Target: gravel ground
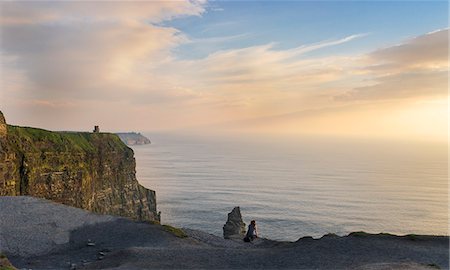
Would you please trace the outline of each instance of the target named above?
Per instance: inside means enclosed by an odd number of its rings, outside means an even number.
[[[433,269],[437,266],[443,269],[448,269],[449,265],[448,257],[449,247],[448,237],[423,236],[403,237],[383,235],[356,234],[344,237],[332,236],[325,236],[320,239],[303,238],[296,242],[279,242],[266,239],[258,239],[252,243],[246,243],[241,240],[227,240],[198,230],[184,229],[189,238],[179,238],[165,231],[162,226],[136,222],[127,219],[93,214],[86,211],[53,203],[45,200],[26,197],[0,197],[0,250],[4,252],[16,267],[30,269],[355,269],[368,270],[391,269]]]
[[[187,228],[182,228],[185,233],[191,238],[196,240],[201,243],[211,247],[226,248],[234,248],[232,249],[242,248],[246,249],[251,248],[268,248],[286,246],[289,242],[278,241],[274,241],[269,239],[263,238],[258,238],[250,242],[244,242],[242,238],[238,237],[230,239],[225,239],[221,237],[198,230]]]
[[[48,253],[69,242],[70,232],[78,228],[99,223],[118,220],[120,218],[106,215],[99,215],[80,209],[36,198],[24,196],[17,196],[15,197],[5,196],[0,198],[0,250],[7,253],[22,256],[34,256]]]

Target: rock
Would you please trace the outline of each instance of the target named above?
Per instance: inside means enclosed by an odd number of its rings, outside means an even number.
[[[5,119],[1,111],[0,112],[0,138],[5,138],[7,134],[7,128]]]
[[[242,238],[245,234],[246,230],[245,228],[245,224],[242,219],[242,217],[239,206],[237,206],[228,214],[228,218],[227,221],[223,227],[223,235],[225,239],[238,238],[236,237]]]

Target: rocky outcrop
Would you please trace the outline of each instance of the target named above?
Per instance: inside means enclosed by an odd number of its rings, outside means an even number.
[[[0,139],[5,138],[7,133],[7,128],[5,119],[3,114],[0,110]]]
[[[123,142],[128,145],[139,145],[150,144],[151,142],[148,138],[144,136],[140,133],[133,132],[129,132],[127,133],[116,133]]]
[[[6,125],[2,116],[3,123],[6,128],[5,135],[0,138],[0,195],[7,195],[11,196],[26,195],[48,199],[53,201],[99,213],[124,216],[138,220],[159,221],[160,217],[156,209],[156,199],[155,192],[145,188],[138,183],[135,174],[135,161],[133,151],[122,142],[117,135],[105,133],[69,132],[53,132],[41,129]]]
[[[246,231],[245,227],[245,223],[243,222],[242,217],[239,206],[237,206],[228,214],[228,218],[227,221],[223,227],[223,235],[225,239],[240,238],[244,236]]]

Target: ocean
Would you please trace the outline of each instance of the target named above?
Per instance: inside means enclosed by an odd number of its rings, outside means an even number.
[[[267,138],[235,137],[225,138],[168,134],[146,134],[153,144],[133,147],[137,164],[137,178],[142,185],[156,191],[158,208],[162,213],[162,223],[175,226],[202,230],[220,236],[228,214],[234,206],[240,206],[244,221],[248,225],[252,219],[256,220],[260,235],[269,239],[294,241],[305,236],[320,237],[328,233],[343,235],[356,231],[375,233],[448,235],[448,160],[446,144],[417,143],[316,138]]]

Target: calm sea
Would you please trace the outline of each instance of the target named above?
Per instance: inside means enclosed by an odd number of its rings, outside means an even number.
[[[146,134],[152,141],[151,145],[133,147],[136,156],[138,180],[146,187],[156,190],[158,207],[162,214],[162,223],[202,230],[222,237],[222,228],[233,206],[240,206],[246,225],[254,218],[257,222],[261,236],[273,239],[294,241],[303,236],[319,237],[327,233],[345,234],[355,231],[364,231],[374,233],[385,232],[397,234],[429,234],[448,235],[447,144],[398,143],[317,139],[240,139],[209,138],[163,134]]]

